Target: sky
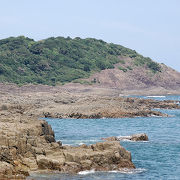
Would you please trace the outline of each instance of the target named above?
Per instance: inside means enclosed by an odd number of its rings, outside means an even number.
[[[88,37],[101,39],[107,42],[116,43],[135,50],[144,56],[149,57],[158,62],[163,63],[179,71],[180,73],[180,0],[28,0],[0,0],[0,40],[12,36],[18,36],[23,35],[36,40],[47,39],[45,38],[52,37],[63,36],[87,38]]]

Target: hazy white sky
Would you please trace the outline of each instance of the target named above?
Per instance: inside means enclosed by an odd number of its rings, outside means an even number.
[[[145,56],[147,56],[158,62],[164,63],[180,71],[180,0],[28,0],[0,0],[0,39],[6,38],[10,36],[16,36],[23,35],[38,40],[54,36],[58,36],[83,37],[81,38],[91,37],[122,45],[135,50]]]

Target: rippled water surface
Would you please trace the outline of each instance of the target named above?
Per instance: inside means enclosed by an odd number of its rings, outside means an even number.
[[[135,165],[137,169],[133,171],[113,172],[97,172],[91,171],[90,173],[84,172],[80,174],[74,176],[66,174],[36,175],[31,175],[36,179],[45,179],[78,180],[109,180],[130,179],[134,180],[161,179],[165,179],[180,180],[180,110],[162,110],[162,112],[172,115],[172,117],[164,118],[165,117],[132,118],[110,119],[46,119],[55,131],[56,139],[61,140],[63,144],[76,145],[80,145],[83,143],[88,144],[92,144],[98,142],[102,137],[117,136],[124,136],[139,133],[146,133],[149,138],[149,142],[135,142],[125,141],[121,143],[124,147],[132,153],[132,160]],[[152,97],[155,98],[180,100],[180,96],[169,96],[167,97]]]

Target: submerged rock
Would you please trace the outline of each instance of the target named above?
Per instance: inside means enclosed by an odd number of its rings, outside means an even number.
[[[124,140],[139,141],[148,141],[148,136],[144,133],[140,134],[136,134],[129,136],[125,136],[117,137],[113,136],[113,137],[102,138],[102,140],[109,141],[120,141]]]

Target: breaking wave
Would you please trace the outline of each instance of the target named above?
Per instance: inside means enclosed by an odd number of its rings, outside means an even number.
[[[166,96],[145,96],[148,98],[166,98]]]
[[[134,174],[141,173],[147,171],[147,170],[142,168],[132,169],[123,168],[118,171],[96,171],[93,169],[91,170],[81,171],[77,174],[81,175],[85,175],[97,173],[117,173],[130,174]]]

